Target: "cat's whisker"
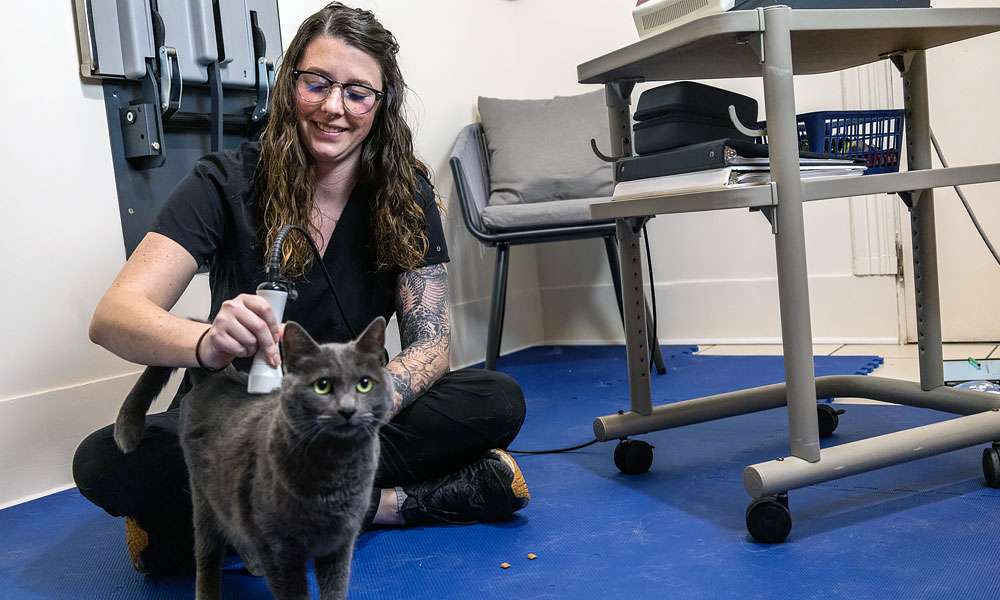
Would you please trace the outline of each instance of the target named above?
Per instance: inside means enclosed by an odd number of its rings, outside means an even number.
[[[405,430],[391,422],[382,425],[384,429],[394,431],[405,435]]]
[[[323,598],[345,598],[351,552],[330,552],[330,548],[351,549],[371,497],[371,484],[378,470],[379,431],[391,405],[390,391],[383,386],[362,397],[354,394],[358,356],[355,344],[317,345],[299,325],[288,322],[285,341],[297,347],[308,369],[290,373],[279,393],[247,401],[247,379],[232,368],[217,374],[193,373],[194,385],[185,398],[179,437],[188,471],[194,519],[197,597],[215,597],[219,587],[218,560],[225,539],[234,541],[248,565],[263,563],[254,559],[289,555],[278,564],[268,564],[262,573],[274,585],[274,576],[306,571],[304,562],[312,558]],[[172,369],[149,367],[122,406],[118,428],[127,448],[126,425],[143,422],[145,412],[167,381]],[[385,465],[402,466],[398,473],[413,473],[392,441],[385,441]],[[384,336],[384,319],[378,318],[364,335]],[[276,550],[292,544],[294,552]],[[381,348],[380,338],[370,345]],[[388,379],[384,371],[377,380]]]
[[[324,432],[325,428],[323,426],[319,426],[313,435],[310,439],[303,451],[304,455],[308,453],[309,449],[315,441],[319,439]]]
[[[397,423],[397,422],[391,420],[383,424],[383,428],[394,431],[403,435],[408,435],[411,431],[410,429]]]
[[[298,430],[301,432],[299,437],[291,448],[289,448],[289,454],[295,454],[302,446],[302,453],[305,454],[308,449],[308,445],[318,432],[321,432],[322,426],[315,423],[308,423],[308,428]]]

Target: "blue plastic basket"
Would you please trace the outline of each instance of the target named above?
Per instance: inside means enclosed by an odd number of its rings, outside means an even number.
[[[841,158],[865,159],[867,165],[866,174],[899,172],[903,128],[904,110],[857,110],[853,111],[824,111],[808,113],[798,115],[798,130],[801,149]]]

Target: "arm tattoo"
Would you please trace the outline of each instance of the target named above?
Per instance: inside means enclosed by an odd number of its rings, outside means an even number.
[[[448,290],[447,273],[443,265],[437,264],[406,272],[399,276],[397,287],[396,307],[401,336],[402,351],[386,365],[392,377],[394,388],[394,413],[398,413],[427,389],[449,369],[448,354],[450,338],[450,324],[448,312]]]

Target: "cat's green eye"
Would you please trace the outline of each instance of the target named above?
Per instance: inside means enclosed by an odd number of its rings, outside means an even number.
[[[321,378],[314,382],[313,385],[314,392],[320,395],[324,395],[329,394],[332,388],[332,381],[326,378]]]
[[[362,377],[356,385],[356,390],[361,393],[368,393],[373,389],[374,385],[373,381],[368,377]]]

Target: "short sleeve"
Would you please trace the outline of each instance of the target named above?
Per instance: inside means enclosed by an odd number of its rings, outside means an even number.
[[[433,188],[428,180],[421,176],[417,177],[418,184],[417,201],[423,210],[425,218],[425,231],[428,243],[428,247],[423,262],[423,267],[447,262],[450,260],[444,234],[439,210]]]
[[[226,183],[230,174],[222,157],[217,155],[209,155],[199,160],[190,174],[181,180],[170,195],[152,225],[151,231],[162,234],[184,247],[200,266],[208,264],[221,243],[225,227],[224,210]]]

